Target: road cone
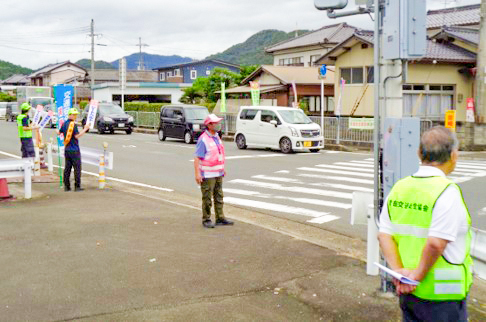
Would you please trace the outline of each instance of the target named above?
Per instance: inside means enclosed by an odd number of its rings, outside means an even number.
[[[0,181],[0,200],[4,200],[13,198],[13,196],[9,194],[8,186],[7,181],[5,178],[1,178]]]

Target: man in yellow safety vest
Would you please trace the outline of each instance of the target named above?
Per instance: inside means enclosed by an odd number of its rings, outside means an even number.
[[[460,188],[445,176],[454,171],[458,157],[458,143],[454,133],[443,127],[435,127],[423,133],[418,153],[422,163],[418,171],[413,175],[400,180],[393,187],[384,204],[381,214],[379,240],[384,256],[390,268],[412,279],[421,282],[417,286],[401,283],[394,278],[394,283],[398,293],[404,321],[467,321],[466,298],[472,283],[472,260],[470,255],[471,235],[471,219]]]

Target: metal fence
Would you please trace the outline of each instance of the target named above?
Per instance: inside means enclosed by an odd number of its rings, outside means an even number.
[[[160,116],[160,112],[144,112],[130,111],[125,112],[130,115],[134,118],[134,123],[135,127],[140,127],[157,129],[159,125]]]

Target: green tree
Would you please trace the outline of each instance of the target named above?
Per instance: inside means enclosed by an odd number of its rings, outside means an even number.
[[[16,97],[15,96],[11,96],[6,93],[0,92],[0,101],[3,102],[12,102],[16,101]]]
[[[184,94],[182,96],[180,100],[182,103],[191,104],[195,104],[199,102],[204,96],[204,92],[201,90],[193,86],[186,88],[183,90]]]

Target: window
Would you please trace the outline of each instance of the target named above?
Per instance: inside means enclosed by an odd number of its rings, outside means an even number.
[[[417,116],[424,119],[437,120],[444,120],[445,110],[452,110],[456,108],[454,105],[454,85],[426,84],[406,84],[402,86],[403,92],[403,116]]]
[[[173,112],[173,118],[183,118],[183,114],[182,110],[178,109],[174,109]]]
[[[279,59],[279,66],[284,66],[285,64],[285,60],[283,59]]]
[[[160,75],[160,81],[165,81],[165,72],[161,72]]]
[[[367,75],[367,83],[369,84],[373,84],[374,82],[374,66],[368,66],[366,67]]]
[[[209,70],[206,70],[206,74],[208,77],[211,73],[211,70],[207,69]]]
[[[165,108],[163,111],[163,117],[172,118],[173,116],[173,108]]]
[[[277,121],[277,124],[281,124],[280,120],[278,118],[274,112],[270,111],[263,110],[261,113],[261,120],[262,122],[266,122],[268,123],[273,120]]]
[[[180,76],[180,69],[175,69],[174,72],[174,76]]]
[[[246,109],[242,111],[240,115],[240,119],[249,120],[253,120],[255,117],[258,111],[259,110],[253,109]]]
[[[170,71],[168,72],[167,73],[167,78],[172,77],[172,72]]]
[[[341,77],[345,80],[347,84],[363,84],[364,80],[363,69],[362,67],[358,67],[356,68],[341,68]]]
[[[190,78],[193,80],[197,78],[197,70],[191,70]]]
[[[279,59],[279,65],[282,66],[303,66],[303,57],[294,57],[292,58]]]

